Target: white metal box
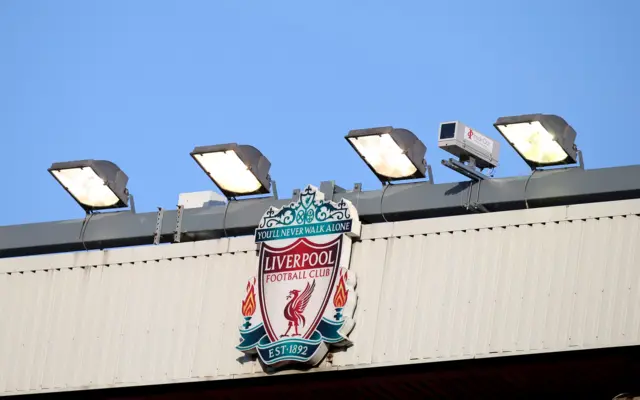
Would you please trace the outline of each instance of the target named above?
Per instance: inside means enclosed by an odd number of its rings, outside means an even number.
[[[185,209],[194,208],[200,208],[206,205],[215,205],[224,204],[226,200],[224,196],[212,191],[202,191],[198,192],[182,193],[179,196],[178,205],[182,205]]]
[[[440,123],[439,136],[438,144],[440,148],[460,158],[460,161],[467,161],[471,156],[475,159],[477,168],[494,168],[498,166],[500,143],[465,125],[458,121]]]

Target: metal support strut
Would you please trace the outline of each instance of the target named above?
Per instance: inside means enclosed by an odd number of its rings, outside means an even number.
[[[154,239],[153,241],[154,245],[158,245],[160,242],[162,227],[163,218],[164,214],[164,209],[160,207],[158,207],[158,211],[157,213],[155,230],[154,235]]]
[[[178,205],[177,207],[176,224],[174,234],[174,241],[175,243],[179,243],[181,241],[182,221],[184,206],[182,205]]]
[[[471,163],[467,165],[457,160],[453,159],[443,160],[441,164],[467,177],[475,182],[479,182],[483,180],[490,179],[490,177],[481,173],[481,172],[474,168],[475,162]]]

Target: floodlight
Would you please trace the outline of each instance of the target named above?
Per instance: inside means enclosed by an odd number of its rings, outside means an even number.
[[[494,168],[498,166],[498,162],[500,147],[498,142],[467,126],[458,121],[446,122],[440,125],[438,145],[442,149],[458,157],[461,162],[470,162],[473,166],[481,169],[488,168]]]
[[[82,160],[76,161],[53,163],[48,170],[52,175],[79,204],[88,212],[96,210],[128,207],[129,193],[127,187],[128,177],[117,165],[109,161],[101,160]]]
[[[502,117],[497,120],[494,125],[497,129],[532,169],[540,167],[568,164],[575,164],[578,159],[578,151],[575,144],[576,132],[564,119],[555,115],[535,114],[516,116]]]
[[[220,145],[196,147],[190,154],[226,197],[233,198],[240,196],[269,193],[271,184],[269,173],[271,163],[258,149],[249,145],[239,145],[234,143]]]
[[[392,181],[424,178],[427,171],[427,166],[425,161],[426,147],[411,131],[404,129],[395,129],[391,127],[368,128],[350,131],[345,138],[375,174],[383,183]]]

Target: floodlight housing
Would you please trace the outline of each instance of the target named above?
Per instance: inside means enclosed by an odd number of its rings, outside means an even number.
[[[391,127],[379,127],[366,129],[352,130],[344,137],[383,184],[392,181],[424,178],[427,167],[425,159],[426,147],[415,134],[406,129],[398,129]]]
[[[518,116],[501,117],[494,123],[495,127],[532,169],[543,167],[570,164],[576,164],[578,160],[578,150],[575,144],[576,132],[564,119],[556,115],[538,114],[530,114]]]
[[[235,143],[197,147],[190,153],[192,157],[228,199],[237,197],[270,193],[271,181],[269,174],[271,163],[258,149],[249,145],[239,145]]]
[[[490,138],[458,121],[440,123],[438,142],[440,148],[458,157],[462,163],[472,159],[475,165],[480,169],[489,168],[497,168],[499,159],[500,143]]]
[[[104,160],[80,160],[74,161],[53,163],[48,170],[51,174],[78,203],[87,212],[106,209],[124,208],[128,206],[129,192],[126,186],[128,182],[128,176],[114,163]]]

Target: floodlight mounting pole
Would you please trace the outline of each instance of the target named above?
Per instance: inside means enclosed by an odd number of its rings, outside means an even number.
[[[278,194],[277,190],[276,181],[270,179],[270,184],[273,195],[271,196],[276,200],[278,200]]]
[[[135,214],[136,212],[134,197],[130,192],[128,196],[129,197],[129,201],[130,209],[131,213]]]
[[[426,170],[428,179],[428,182],[431,184],[435,184],[432,170],[431,165],[427,164],[426,166]]]
[[[581,150],[577,149],[576,150],[578,156],[579,168],[583,170],[585,169],[584,162],[583,154]]]

